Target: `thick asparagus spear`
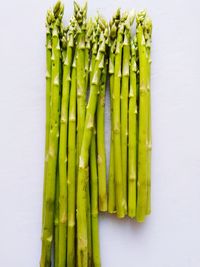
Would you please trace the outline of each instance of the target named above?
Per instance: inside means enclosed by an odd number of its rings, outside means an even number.
[[[58,148],[59,126],[60,100],[60,79],[59,75],[61,66],[60,61],[61,56],[59,36],[60,26],[63,13],[63,5],[58,1],[54,8],[54,15],[55,21],[53,22],[52,41],[52,80],[51,84],[52,98],[52,102],[50,123],[49,146],[48,150],[49,158],[48,156],[47,176],[45,186],[46,187],[45,194],[45,204],[44,219],[42,237],[42,252],[40,264],[41,267],[50,267],[51,263],[51,255],[53,235],[54,218],[54,214],[56,181],[56,174],[57,158]]]
[[[107,76],[107,59],[105,59],[105,65],[103,70],[102,73],[101,83],[99,93],[97,107],[97,160],[98,171],[99,197],[99,210],[102,211],[107,211],[107,198],[106,177],[106,161],[105,142],[105,138],[104,134],[105,130],[105,100]]]
[[[52,55],[52,23],[53,15],[51,10],[48,10],[46,18],[46,124],[45,143],[45,159],[44,174],[44,178],[43,197],[42,224],[43,226],[44,218],[45,205],[44,207],[45,201],[45,192],[46,188],[47,172],[48,156],[49,146],[49,141],[50,121],[50,117],[51,103],[50,105],[51,99],[51,79],[52,63],[51,59]]]
[[[76,100],[77,92],[76,88],[77,80],[76,54],[76,50],[75,49],[75,53],[72,66],[71,85],[70,95],[69,112],[69,121],[68,144],[68,224],[67,247],[67,266],[75,266],[75,236],[76,214]]]
[[[122,164],[122,175],[124,192],[124,196],[126,203],[126,208],[127,206],[127,151],[128,129],[128,102],[129,80],[129,76],[130,54],[130,39],[131,37],[130,28],[133,22],[134,16],[134,12],[130,12],[129,16],[125,22],[124,36],[123,45],[123,51],[122,72],[122,77],[121,98],[121,142]]]
[[[95,267],[100,267],[101,265],[100,256],[99,235],[98,211],[98,186],[97,165],[97,161],[96,154],[97,156],[96,147],[96,130],[94,129],[91,142],[90,153],[90,173],[91,179],[90,183],[91,189],[91,207],[92,227],[92,246],[93,250],[92,257],[92,266]]]
[[[88,170],[89,150],[94,124],[94,118],[96,110],[98,92],[98,88],[101,76],[102,69],[104,68],[104,60],[106,48],[107,33],[107,28],[104,21],[100,19],[99,27],[103,29],[100,38],[100,44],[95,65],[94,78],[93,76],[92,85],[90,91],[89,99],[87,109],[84,131],[82,143],[79,163],[78,178],[77,201],[77,221],[78,227],[77,231],[78,239],[78,266],[82,266],[84,267],[88,266],[88,251],[87,228],[86,208],[87,206],[87,194],[86,192],[88,180]]]
[[[128,216],[132,218],[135,217],[136,213],[136,188],[137,166],[137,98],[136,77],[137,66],[136,63],[136,42],[132,40],[131,45],[131,55],[130,76],[130,81],[129,102],[129,117],[128,138],[128,143],[129,141],[128,150]]]
[[[150,86],[151,66],[151,44],[152,28],[152,24],[151,20],[147,15],[144,21],[144,35],[146,43],[147,63],[147,85],[148,85],[147,89],[148,99],[148,108],[147,106],[148,112],[148,124],[147,143],[147,208],[146,213],[148,216],[151,212],[151,150],[152,146],[151,135],[151,93]]]
[[[127,18],[127,15],[124,15],[120,22],[118,31],[117,38],[115,57],[114,77],[113,98],[113,128],[114,134],[113,132],[114,148],[114,171],[115,175],[116,195],[116,203],[117,215],[119,218],[123,218],[125,216],[126,212],[126,203],[124,195],[123,179],[122,175],[121,146],[121,132],[120,107],[120,103],[121,81],[121,74],[122,52],[122,47],[124,28],[124,22]]]
[[[138,152],[138,171],[137,194],[137,201],[136,220],[139,222],[143,222],[145,218],[146,213],[147,201],[147,150],[148,114],[148,77],[147,64],[146,51],[145,40],[143,30],[143,24],[146,14],[145,12],[140,12],[137,16],[137,37],[139,57],[139,129]]]

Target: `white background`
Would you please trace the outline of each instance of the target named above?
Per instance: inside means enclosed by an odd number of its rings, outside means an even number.
[[[200,87],[200,35],[199,31],[200,19],[200,6],[199,1],[169,0],[165,1],[151,0],[105,0],[98,1],[90,0],[88,14],[94,16],[97,10],[107,18],[111,17],[116,8],[121,6],[123,10],[147,8],[153,20],[152,107],[153,137],[152,180],[152,214],[144,224],[140,225],[128,219],[121,221],[108,215],[100,216],[101,255],[103,267],[134,267],[199,267],[200,257],[199,249],[200,241]],[[45,12],[54,1],[29,0],[7,1],[1,1],[0,30],[0,160],[0,266],[7,267],[34,267],[39,266],[40,251],[41,215],[43,179],[45,107]],[[69,19],[72,10],[72,0],[67,0],[65,4],[65,18]],[[109,133],[105,138],[109,141]]]

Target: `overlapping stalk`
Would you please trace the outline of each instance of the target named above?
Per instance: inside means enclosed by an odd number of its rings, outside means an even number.
[[[50,127],[49,136],[48,158],[47,171],[47,175],[45,185],[45,199],[44,210],[43,215],[44,213],[42,236],[42,252],[40,264],[41,267],[47,267],[51,265],[51,256],[53,236],[54,226],[54,212],[55,202],[56,180],[56,175],[57,159],[58,149],[59,127],[60,103],[60,78],[59,76],[61,64],[60,63],[61,56],[59,35],[61,22],[63,13],[63,6],[59,1],[55,6],[53,11],[54,19],[52,26],[52,72],[51,93],[52,91],[51,110]]]
[[[107,34],[107,28],[104,21],[99,17],[99,27],[101,27],[101,33],[99,41],[100,42],[98,52],[96,59],[93,79],[89,97],[86,116],[85,125],[81,149],[79,164],[78,175],[77,202],[77,221],[78,227],[77,231],[78,243],[78,266],[83,266],[83,267],[88,265],[88,253],[87,226],[86,209],[87,197],[86,190],[88,181],[87,176],[88,172],[89,150],[90,145],[93,131],[94,124],[94,120],[96,109],[98,94],[98,89],[100,81],[102,70],[104,67],[104,59],[106,50]]]
[[[122,219],[126,213],[126,202],[124,192],[123,180],[122,167],[121,141],[121,123],[120,108],[121,86],[121,80],[122,50],[123,43],[124,27],[124,22],[127,18],[127,14],[124,14],[121,19],[119,25],[116,44],[115,59],[114,76],[113,99],[113,131],[114,153],[114,172],[115,176],[116,198],[116,204],[117,216]]]
[[[127,210],[127,207],[127,175],[127,155],[128,127],[128,104],[129,82],[129,76],[130,54],[130,47],[131,35],[130,28],[133,22],[134,18],[134,13],[132,10],[128,16],[128,17],[125,22],[124,31],[123,48],[122,53],[123,51],[122,70],[122,76],[121,97],[121,142],[122,164],[122,177],[123,181],[124,197],[126,202],[125,206]]]

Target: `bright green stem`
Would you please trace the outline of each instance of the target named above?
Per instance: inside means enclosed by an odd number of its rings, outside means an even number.
[[[56,172],[58,149],[59,127],[60,103],[60,80],[59,76],[61,63],[60,65],[61,51],[60,52],[59,30],[59,22],[60,21],[56,20],[53,25],[52,40],[52,81],[51,86],[52,96],[52,100],[50,124],[49,144],[48,153],[48,162],[47,175],[45,195],[45,202],[44,209],[45,207],[42,240],[42,252],[40,266],[43,267],[50,267],[51,263],[51,256],[53,236],[54,224],[54,212],[55,202],[56,180]],[[63,9],[60,5],[60,13],[62,16]]]
[[[77,230],[78,240],[78,266],[83,267],[88,267],[88,250],[87,227],[87,194],[88,172],[89,149],[93,130],[94,124],[94,120],[96,109],[98,93],[98,89],[101,75],[101,70],[104,64],[104,59],[105,47],[101,47],[99,53],[99,57],[97,54],[97,60],[95,64],[95,70],[91,88],[90,90],[90,94],[87,109],[85,124],[83,137],[80,156],[79,163],[78,178],[77,201],[77,222],[78,226]]]
[[[71,88],[70,92],[69,115],[69,120],[68,143],[68,222],[67,245],[67,266],[75,266],[75,233],[76,211],[76,93],[77,95],[76,86],[77,75],[76,62],[76,51],[75,54],[72,67]]]
[[[110,213],[114,213],[116,212],[115,187],[114,168],[114,154],[113,135],[113,95],[114,77],[114,73],[115,55],[112,46],[111,46],[109,58],[109,65],[110,85],[110,111],[111,125],[110,144],[110,159],[109,168],[108,187],[108,212]]]
[[[140,85],[139,92],[139,130],[138,153],[138,171],[137,194],[137,203],[136,220],[139,222],[143,222],[145,218],[146,213],[147,201],[147,146],[148,112],[147,108],[148,106],[148,82],[147,75],[148,77],[147,67],[146,52],[145,41],[143,33],[143,28],[139,22],[137,25],[137,39],[138,43],[139,61],[139,81]]]
[[[50,103],[51,99],[51,72],[52,66],[51,62],[52,52],[52,35],[50,27],[51,26],[47,24],[46,29],[46,124],[45,143],[45,157],[44,176],[43,196],[43,202],[42,221],[42,226],[44,222],[45,200],[45,195],[46,185],[47,175],[48,155],[49,141],[50,121],[50,113],[51,107]]]
[[[107,211],[107,199],[106,178],[106,162],[105,141],[105,135],[104,137],[105,129],[105,96],[106,92],[107,72],[107,61],[102,72],[101,82],[99,96],[98,95],[97,112],[97,156],[98,176],[99,192],[98,190],[99,196],[99,210],[102,211]]]
[[[126,203],[126,210],[127,208],[127,150],[128,130],[128,102],[129,82],[129,75],[130,55],[130,29],[125,29],[124,35],[123,52],[122,73],[122,78],[121,99],[121,143],[122,163],[122,173],[123,181],[124,195]]]
[[[129,118],[128,139],[128,144],[129,142],[128,149],[128,216],[132,218],[135,217],[136,213],[136,188],[137,166],[137,98],[136,77],[136,73],[137,69],[136,62],[136,53],[134,44],[132,42],[132,46],[131,48],[132,52],[130,70],[130,81],[129,102]]]
[[[122,219],[125,215],[125,208],[126,204],[124,196],[124,192],[122,172],[122,168],[121,145],[121,134],[120,113],[120,107],[121,77],[121,73],[122,53],[123,31],[123,25],[120,25],[120,28],[118,32],[117,41],[115,60],[114,76],[113,99],[113,119],[114,151],[114,166],[116,193],[116,202],[117,216]]]
[[[99,267],[101,266],[100,257],[99,234],[98,215],[98,186],[97,165],[97,161],[96,154],[97,156],[96,147],[96,132],[94,129],[91,142],[90,153],[90,173],[91,181],[90,179],[91,193],[91,214],[92,234],[92,246],[93,250],[92,259],[92,266],[95,267]]]

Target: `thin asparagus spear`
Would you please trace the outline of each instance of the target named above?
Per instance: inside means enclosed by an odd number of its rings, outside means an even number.
[[[86,191],[88,181],[87,176],[88,178],[88,170],[89,150],[94,124],[94,118],[96,109],[98,92],[98,88],[100,80],[102,70],[104,67],[104,60],[106,48],[106,43],[107,29],[104,22],[102,18],[98,26],[102,28],[102,32],[100,38],[100,44],[95,65],[94,75],[88,103],[85,123],[84,132],[81,149],[78,174],[77,204],[77,216],[78,230],[77,235],[78,233],[78,266],[84,267],[88,266],[88,251],[87,228],[87,220],[86,216],[87,212],[86,209],[86,200],[87,196]]]
[[[147,110],[148,104],[148,80],[147,76],[148,76],[147,66],[146,51],[145,40],[143,30],[143,23],[146,13],[141,11],[137,16],[137,37],[139,57],[139,116],[139,129],[138,152],[138,171],[137,194],[137,199],[136,220],[139,222],[143,222],[145,218],[146,213],[147,201],[147,141],[148,119],[148,108]]]
[[[40,265],[42,267],[50,267],[51,263],[51,255],[53,235],[54,217],[56,178],[57,155],[58,151],[59,126],[60,104],[60,80],[59,76],[61,63],[60,62],[61,55],[60,46],[59,36],[60,26],[61,22],[63,13],[63,5],[58,1],[54,8],[54,13],[55,21],[53,22],[52,41],[52,81],[51,85],[52,95],[52,102],[50,123],[49,146],[49,152],[47,172],[47,177],[45,195],[45,207],[43,228],[42,237],[42,251]]]
[[[70,93],[69,116],[69,121],[68,144],[68,225],[67,248],[67,266],[75,266],[75,225],[76,219],[75,221],[76,215],[76,97],[77,93],[76,88],[77,73],[76,60],[76,49],[75,53],[72,66],[72,70],[71,87]]]
[[[85,67],[85,39],[86,23],[87,5],[86,5],[81,9],[79,5],[75,2],[74,3],[74,15],[76,20],[78,24],[77,31],[77,85],[77,157],[79,162],[79,158],[81,147],[82,139],[83,135],[85,118],[86,106],[86,81],[85,76],[86,78]]]
[[[50,114],[51,104],[50,106],[51,98],[51,77],[52,63],[51,59],[52,55],[52,21],[53,15],[51,10],[47,10],[46,23],[46,124],[45,143],[45,157],[44,176],[43,196],[43,201],[42,220],[42,226],[44,222],[45,200],[45,193],[46,187],[47,173],[48,155],[49,141],[50,121]]]
[[[86,27],[86,37],[85,42],[86,40],[85,57],[85,70],[86,78],[85,76],[86,82],[85,81],[86,91],[88,88],[89,75],[90,57],[90,53],[91,41],[93,30],[93,24],[91,19],[87,22]],[[88,247],[88,266],[91,266],[92,256],[92,238],[91,219],[91,213],[90,194],[90,187],[88,182],[87,189],[87,221]],[[89,168],[88,170],[88,180],[89,178]]]
[[[124,192],[124,196],[126,203],[126,209],[127,207],[127,151],[128,129],[128,102],[129,80],[129,76],[130,54],[130,36],[131,38],[130,28],[133,22],[134,18],[134,12],[130,12],[130,13],[125,23],[124,36],[123,44],[123,48],[122,73],[122,77],[121,98],[121,142],[122,164],[122,175]]]
[[[98,186],[97,167],[97,163],[96,154],[97,156],[96,147],[96,133],[95,129],[94,129],[91,142],[90,153],[90,171],[91,179],[90,183],[91,187],[91,206],[92,226],[92,246],[93,250],[92,257],[92,266],[95,267],[99,267],[101,266],[100,255],[99,237],[98,208]]]
[[[137,69],[136,60],[136,54],[135,41],[132,40],[131,45],[131,55],[130,76],[130,81],[129,102],[129,118],[128,139],[129,144],[128,149],[128,216],[132,218],[135,217],[136,213],[136,180],[137,174],[136,176],[137,170],[137,116],[137,102],[136,73]]]
[[[151,126],[151,93],[150,86],[151,66],[151,44],[152,26],[152,22],[148,16],[147,15],[144,21],[144,34],[146,43],[147,63],[147,80],[148,88],[147,86],[148,102],[148,108],[147,106],[148,112],[148,123],[147,150],[147,208],[146,213],[148,216],[151,212],[151,151],[152,147]]]
[[[121,150],[121,142],[120,119],[120,97],[121,85],[120,87],[121,81],[121,73],[122,51],[122,47],[124,27],[124,21],[127,17],[127,15],[124,15],[120,22],[117,36],[117,40],[115,56],[114,80],[113,95],[113,128],[114,134],[113,132],[114,138],[114,171],[115,175],[116,195],[116,202],[117,216],[122,219],[125,215],[126,211],[126,203],[124,195],[124,191],[122,173]]]
[[[102,211],[107,211],[107,199],[106,178],[106,161],[105,142],[105,138],[104,134],[105,130],[105,97],[106,91],[107,71],[107,61],[105,58],[105,63],[104,68],[102,72],[102,76],[101,80],[100,91],[98,98],[97,107],[97,156],[98,175],[99,193],[99,210]]]
[[[111,124],[110,145],[110,162],[109,166],[108,187],[108,212],[111,213],[115,213],[116,211],[116,198],[115,193],[116,195],[115,188],[114,165],[114,154],[113,133],[113,96],[114,76],[115,55],[116,43],[116,39],[118,27],[118,25],[120,21],[120,9],[117,9],[117,10],[110,23],[110,39],[109,43],[110,47],[109,56],[109,68],[110,88],[110,114]]]

